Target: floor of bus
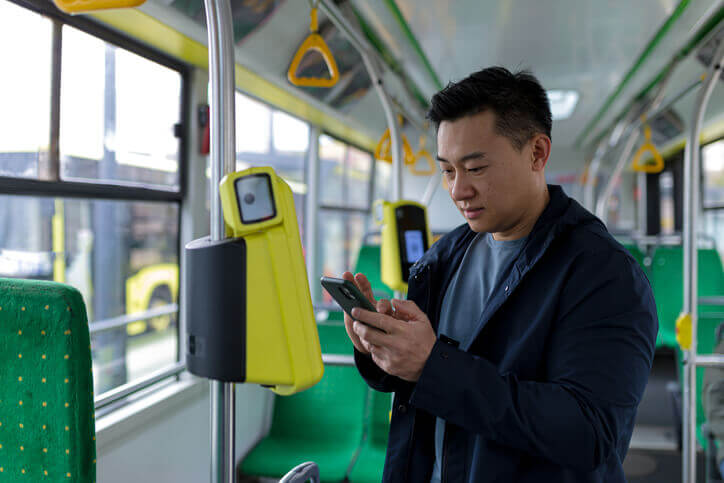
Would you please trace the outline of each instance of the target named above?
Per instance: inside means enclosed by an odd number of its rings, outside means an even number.
[[[624,472],[629,483],[677,483],[682,481],[682,456],[678,446],[678,435],[674,417],[675,413],[674,404],[667,385],[677,382],[676,365],[673,352],[662,351],[657,353],[647,387],[637,413],[636,425],[627,456],[624,462]],[[706,482],[704,452],[699,452],[697,462],[697,482]]]

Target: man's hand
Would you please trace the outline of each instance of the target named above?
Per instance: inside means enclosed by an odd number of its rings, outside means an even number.
[[[352,315],[359,322],[354,322],[352,326],[358,340],[377,365],[387,373],[408,381],[417,382],[436,341],[436,336],[426,315],[413,301],[392,300],[391,304],[386,301],[380,301],[377,306],[379,312],[376,313],[357,308],[352,310]],[[364,322],[381,330],[366,326],[359,321]]]
[[[366,276],[360,273],[354,275],[350,272],[344,272],[343,278],[355,284],[358,288],[376,308],[379,313],[391,314],[392,310],[388,301],[383,301],[377,302],[374,297],[371,285]],[[362,353],[368,355],[371,353],[366,349],[353,329],[354,320],[345,311],[344,316],[344,321],[346,330],[350,339],[357,350]]]

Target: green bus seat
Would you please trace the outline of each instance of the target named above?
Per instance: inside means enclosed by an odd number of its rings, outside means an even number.
[[[380,262],[381,250],[379,245],[363,245],[360,249],[355,268],[355,273],[364,273],[370,282],[376,299],[393,297],[393,291],[381,281],[381,267]]]
[[[679,368],[679,380],[683,382],[683,357],[676,339],[676,321],[681,311],[683,303],[683,250],[681,246],[658,247],[654,253],[651,280],[657,307],[659,322],[659,336],[656,344],[676,349]],[[698,249],[699,270],[698,275],[698,297],[724,295],[724,278],[721,259],[716,249]],[[698,329],[698,354],[713,354],[716,344],[715,333],[722,320],[722,307],[698,305],[699,318]],[[701,424],[705,422],[705,415],[703,410],[701,390],[703,385],[704,368],[697,368],[697,432],[700,442],[705,443],[700,434]]]
[[[0,365],[3,375],[0,387],[0,481],[19,482],[55,481],[94,482],[96,478],[96,460],[93,391],[90,340],[85,305],[79,292],[71,287],[54,282],[10,279],[0,279]]]
[[[638,246],[638,245],[634,244],[624,243],[623,245],[626,250],[630,253],[642,269],[643,269],[647,276],[649,275],[649,269],[645,266],[644,262],[645,256]]]
[[[381,481],[384,466],[390,423],[390,413],[392,401],[392,394],[384,393],[369,389],[368,400],[368,406],[365,430],[365,437],[358,456],[350,473],[349,480],[354,483],[376,483]]]
[[[359,449],[363,434],[363,422],[367,387],[354,366],[327,366],[322,380],[313,387],[293,396],[275,398],[274,412],[270,432],[246,457],[241,464],[242,474],[270,477],[281,477],[291,468],[305,461],[315,461],[319,466],[321,482],[338,482],[346,479],[352,459]],[[344,326],[340,324],[318,325],[323,354],[352,355],[352,345],[347,336]]]

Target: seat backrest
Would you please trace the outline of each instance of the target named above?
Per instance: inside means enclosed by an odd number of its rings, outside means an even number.
[[[368,436],[367,440],[370,445],[382,448],[386,448],[388,441],[388,437],[390,425],[390,415],[392,400],[392,393],[387,393],[379,392],[369,388],[369,399],[370,403],[368,421]]]
[[[94,412],[90,341],[85,305],[79,292],[71,287],[53,282],[9,279],[0,279],[0,366],[3,376],[0,386],[0,449],[5,455],[0,461],[0,480],[4,474],[12,481],[57,481],[94,482],[96,477]]]
[[[362,245],[360,249],[355,268],[355,273],[364,273],[369,280],[376,298],[389,298],[393,296],[392,290],[382,282],[381,275],[381,269],[380,262],[381,250],[379,245]]]
[[[276,398],[270,435],[275,438],[296,439],[315,441],[333,439],[341,444],[358,444],[362,436],[365,403],[367,387],[354,366],[334,366],[326,365],[322,380],[313,387],[293,396]],[[318,330],[323,354],[352,355],[353,347],[342,324],[318,324]]]

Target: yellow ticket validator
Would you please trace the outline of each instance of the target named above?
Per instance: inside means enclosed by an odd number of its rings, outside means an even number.
[[[259,167],[229,174],[220,182],[220,194],[228,238],[218,242],[205,241],[198,246],[187,245],[188,276],[193,286],[194,278],[211,270],[223,273],[218,276],[204,276],[197,282],[198,292],[187,294],[190,305],[201,305],[194,318],[202,320],[204,312],[220,313],[219,317],[210,317],[202,323],[196,323],[189,317],[190,334],[198,337],[188,343],[187,360],[190,372],[216,379],[262,384],[280,395],[291,395],[312,386],[322,378],[323,370],[320,345],[304,261],[292,191],[271,167]],[[214,302],[218,291],[228,293]],[[212,255],[200,252],[188,255],[195,250],[205,250]],[[210,284],[223,285],[212,289]],[[217,329],[208,328],[216,323]]]
[[[425,206],[414,201],[404,200],[393,202],[377,200],[373,209],[378,224],[382,226],[381,263],[381,276],[382,282],[395,291],[406,292],[411,268],[429,248],[432,242]]]

